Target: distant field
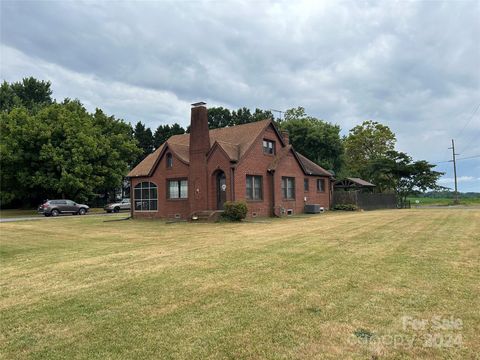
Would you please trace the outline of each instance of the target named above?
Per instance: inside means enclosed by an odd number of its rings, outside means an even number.
[[[159,221],[137,220],[106,222],[104,217],[69,217],[63,219],[0,224],[1,287],[0,296],[0,358],[17,359],[399,359],[475,359],[480,352],[480,210],[472,208],[455,209],[441,208],[342,213],[338,212],[285,219],[262,219],[257,222],[233,224],[168,224]]]
[[[442,205],[444,206],[453,205],[453,199],[447,198],[425,198],[415,197],[411,197],[407,199],[411,201],[412,206],[416,205],[416,200],[420,201],[418,205]],[[468,198],[466,199],[459,199],[459,204],[468,206],[473,205],[480,205],[480,198]]]

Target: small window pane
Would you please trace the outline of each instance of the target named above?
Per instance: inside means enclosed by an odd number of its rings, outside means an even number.
[[[246,177],[246,198],[249,200],[261,200],[263,199],[262,188],[262,176],[258,176],[248,175]]]
[[[180,197],[183,198],[187,198],[188,196],[188,181],[186,180],[182,180],[180,186]]]
[[[167,154],[166,158],[167,168],[171,168],[173,165],[173,158],[172,154]]]
[[[157,189],[155,188],[151,188],[150,191],[150,199],[157,199]]]
[[[178,198],[178,183],[175,181],[169,181],[169,198],[174,199]]]
[[[262,199],[262,188],[261,177],[259,176],[255,176],[254,179],[254,198],[259,200]]]
[[[323,179],[318,179],[317,182],[317,190],[320,192],[324,192],[325,190],[325,180]]]
[[[246,179],[246,195],[247,199],[252,200],[253,198],[253,190],[252,183],[253,177],[251,176],[247,176]]]
[[[295,199],[295,178],[287,177],[283,177],[282,180],[282,187],[283,197],[288,200]]]
[[[274,141],[268,140],[263,140],[263,150],[265,154],[273,154],[275,153],[274,146]]]
[[[150,200],[149,204],[150,210],[157,210],[157,200]]]

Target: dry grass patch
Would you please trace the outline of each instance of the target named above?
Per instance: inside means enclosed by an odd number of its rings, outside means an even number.
[[[285,359],[336,358],[471,358],[478,354],[480,275],[480,210],[421,209],[354,213],[337,213],[236,224],[168,224],[156,221],[105,222],[103,218],[90,217],[0,224],[1,246],[0,295],[1,335],[0,339],[1,355],[5,358],[155,358],[178,359],[205,358]],[[439,335],[461,334],[462,346],[425,347],[423,341],[433,330],[414,330],[402,327],[402,315],[418,319],[431,319],[435,316],[461,318],[464,327],[457,331],[435,331]],[[405,339],[418,338],[411,347],[387,342],[392,335]]]

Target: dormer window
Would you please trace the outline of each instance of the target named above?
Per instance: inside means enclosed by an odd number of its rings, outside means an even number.
[[[166,167],[168,168],[172,168],[173,166],[173,157],[171,153],[168,153],[166,156]]]
[[[275,142],[270,140],[264,139],[263,142],[263,152],[266,154],[274,155],[275,153]]]

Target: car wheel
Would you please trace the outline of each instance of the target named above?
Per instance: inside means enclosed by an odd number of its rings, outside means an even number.
[[[53,209],[51,212],[51,216],[55,217],[59,215],[59,211],[57,209]]]
[[[79,215],[85,215],[86,213],[86,212],[85,208],[80,208],[78,212]]]
[[[121,210],[120,209],[119,207],[115,207],[113,211],[115,212],[113,213],[117,213]]]

